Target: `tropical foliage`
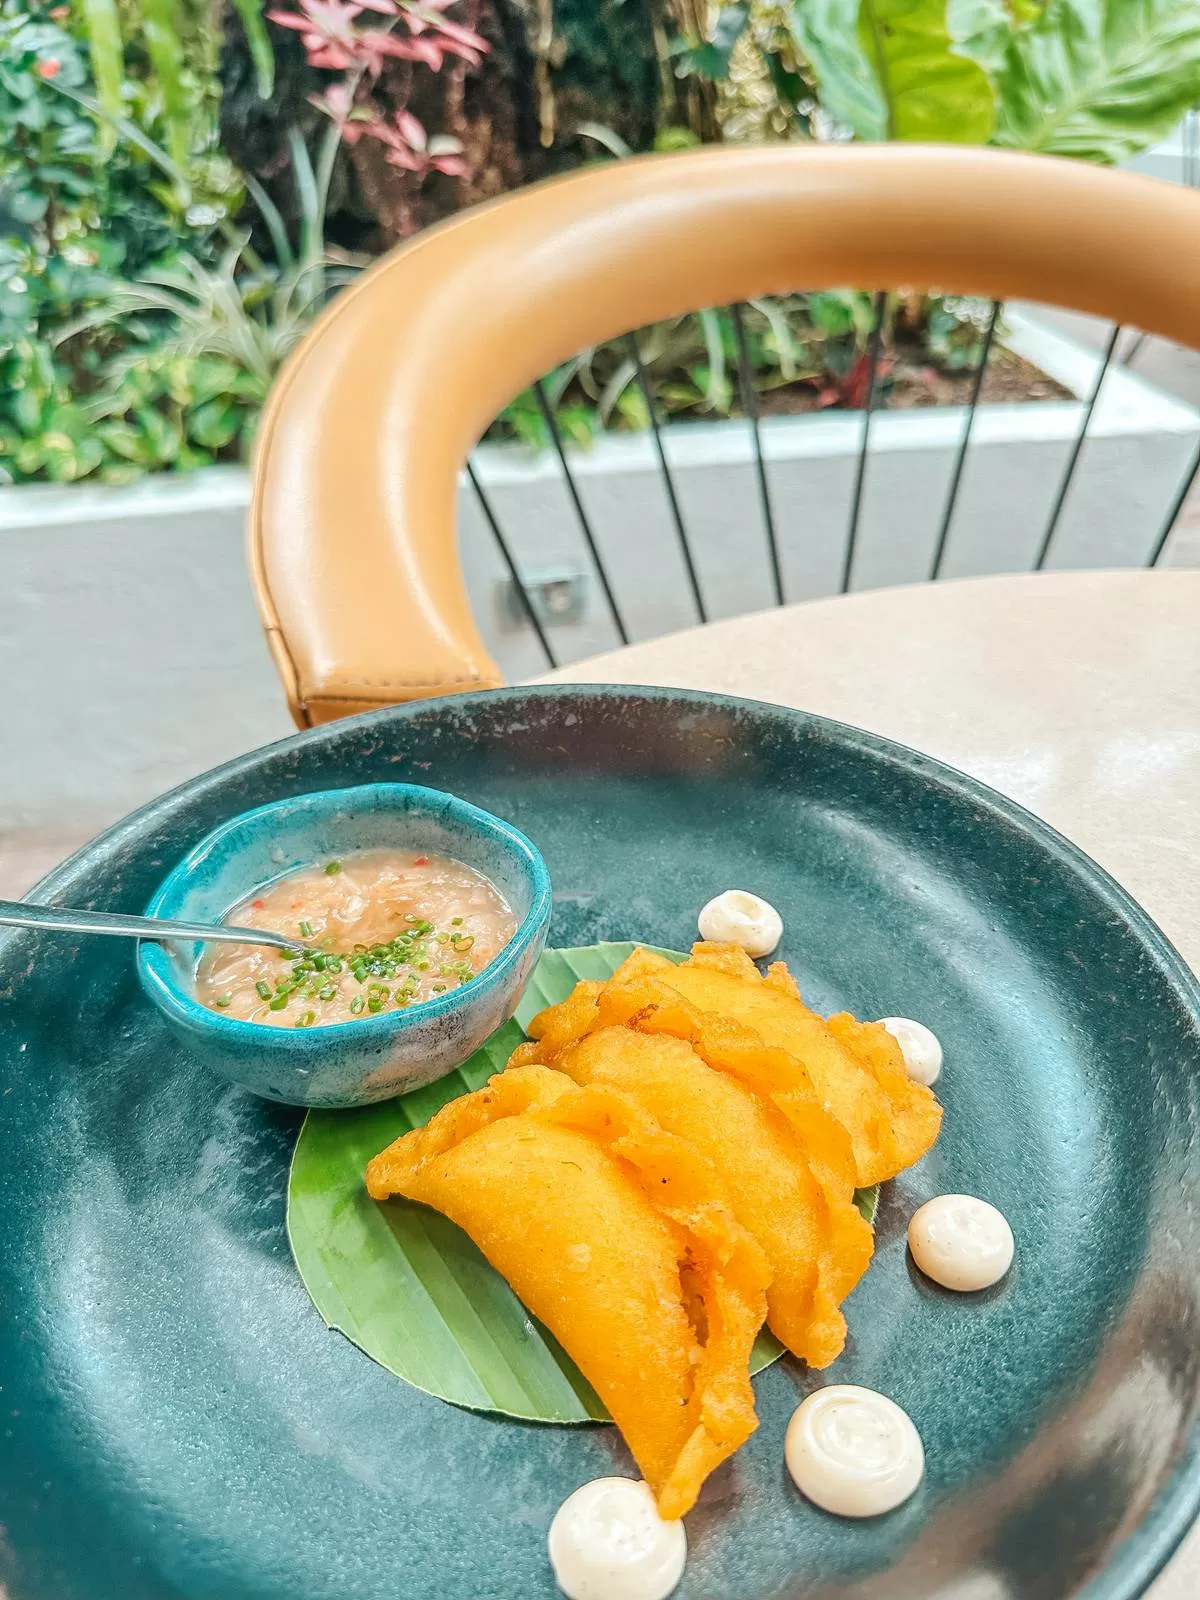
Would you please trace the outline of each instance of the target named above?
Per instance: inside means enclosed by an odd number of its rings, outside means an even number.
[[[951,0],[798,0],[793,13],[794,35],[812,70],[814,85],[824,111],[857,136],[986,142],[1107,163],[1118,162],[1166,135],[1200,96],[1200,6],[1189,0]]]
[[[374,253],[459,206],[570,165],[717,139],[900,138],[985,142],[1103,162],[1121,161],[1163,136],[1200,97],[1200,4],[1189,0],[570,0],[230,0],[217,28],[208,0],[0,0],[0,481],[123,479],[140,472],[245,457],[263,398],[281,361],[320,307]],[[745,353],[765,404],[808,386],[807,405],[856,404],[871,308],[863,296],[825,294],[753,305],[744,316]],[[704,312],[643,333],[641,349],[667,410],[706,417],[737,409],[742,346],[728,313]],[[647,406],[624,344],[586,353],[547,380],[563,432],[583,442],[602,426],[644,426]],[[886,324],[922,362],[948,373],[972,362],[981,336],[971,308],[948,301],[894,297]],[[502,429],[537,444],[546,430],[537,397],[525,394],[506,412]]]

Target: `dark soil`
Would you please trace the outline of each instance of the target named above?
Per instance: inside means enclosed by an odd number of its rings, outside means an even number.
[[[896,410],[969,404],[974,380],[973,369],[952,373],[928,365],[920,366],[901,357],[890,372],[882,373],[876,385],[875,408]],[[1073,399],[1072,393],[1024,359],[1001,347],[992,350],[981,388],[980,401],[984,403],[1061,400]],[[835,397],[812,381],[807,380],[770,390],[760,396],[760,411],[763,416],[801,414],[846,407],[843,397]]]

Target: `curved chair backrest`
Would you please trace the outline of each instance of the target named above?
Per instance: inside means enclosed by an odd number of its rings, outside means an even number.
[[[379,262],[327,310],[289,361],[275,388],[259,436],[250,527],[252,569],[263,620],[296,720],[304,725],[395,702],[494,685],[502,680],[475,627],[458,563],[455,523],[458,472],[482,431],[513,394],[581,348],[689,310],[821,284],[929,289],[996,300],[1017,297],[1066,305],[1200,347],[1200,299],[1194,274],[1200,240],[1200,196],[1164,183],[1059,160],[984,150],[895,144],[719,148],[604,165],[519,192],[434,228]]]

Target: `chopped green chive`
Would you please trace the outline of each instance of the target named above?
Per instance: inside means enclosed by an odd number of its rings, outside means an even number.
[[[342,865],[341,861],[335,859],[328,862],[325,867],[325,873],[330,876],[338,874],[342,869]]]
[[[390,1004],[402,1007],[430,995],[441,995],[476,976],[474,964],[468,958],[477,938],[464,930],[465,916],[455,916],[438,925],[417,913],[395,913],[403,925],[392,937],[372,943],[358,942],[351,948],[338,948],[333,935],[322,935],[318,949],[279,951],[286,964],[282,976],[255,981],[256,995],[275,1012],[286,1009],[293,993],[302,1004],[292,1016],[294,1026],[310,1026],[319,1017],[314,1003],[326,1004],[337,999],[339,985],[333,980],[346,971],[362,990],[347,996],[349,1016],[378,1013]],[[297,923],[301,938],[314,941],[314,924],[307,920]],[[331,877],[344,869],[341,859],[330,859],[323,869]],[[233,991],[210,1002],[221,1009],[230,1005],[235,997]]]

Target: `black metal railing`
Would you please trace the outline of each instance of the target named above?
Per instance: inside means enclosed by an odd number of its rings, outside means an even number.
[[[755,386],[744,319],[744,306],[728,308],[736,344],[739,394],[751,441],[753,468],[772,599],[777,606],[788,603],[775,501],[762,439],[760,397]],[[670,524],[678,545],[695,622],[709,620],[698,556],[663,437],[666,423],[636,335],[625,339],[634,378],[644,400],[652,447]],[[875,296],[867,352],[866,394],[851,484],[846,537],[840,565],[840,593],[853,589],[865,494],[872,458],[872,426],[887,397],[879,380],[887,295]],[[603,546],[587,507],[556,413],[542,382],[533,389],[577,528],[618,641],[626,645],[632,635]],[[1002,324],[1003,306],[995,301],[989,307],[945,497],[940,509],[928,577],[941,578],[953,543],[962,487],[988,369]],[[1080,399],[1079,424],[1070,442],[1031,564],[1032,571],[1045,568],[1082,465],[1103,386],[1117,358],[1123,326],[1112,327],[1087,393]],[[545,614],[540,614],[509,540],[473,465],[467,465],[468,478],[528,626],[549,666],[559,665]],[[1158,565],[1200,470],[1200,445],[1197,441],[1161,526],[1150,543],[1148,565]],[[1137,349],[1130,347],[1119,364],[1126,365]]]
[[[770,594],[776,606],[788,603],[777,502],[764,449],[761,397],[756,387],[743,305],[728,307],[736,352],[738,393],[749,432],[761,530],[768,562]],[[632,377],[644,401],[649,435],[669,523],[677,544],[694,619],[707,622],[713,608],[706,601],[699,560],[665,442],[662,407],[638,337],[631,333],[624,341]],[[1099,399],[1113,365],[1130,366],[1144,349],[1146,336],[1133,331],[1121,350],[1122,325],[1113,325],[1086,395],[1080,398],[1078,427],[1070,441],[1031,564],[1032,570],[1043,570],[1052,555],[1063,518],[1086,455]],[[867,350],[865,399],[850,489],[846,540],[840,559],[840,593],[854,588],[865,497],[872,460],[872,430],[877,413],[887,405],[886,389],[879,381],[888,295],[875,295]],[[618,642],[625,645],[633,637],[603,545],[581,489],[555,408],[542,381],[532,391],[564,485],[572,515]],[[961,496],[988,370],[1002,330],[1003,304],[994,301],[989,307],[933,544],[928,576],[933,581],[942,576],[953,544]],[[467,466],[469,481],[516,597],[517,609],[550,667],[558,664],[547,616],[535,602],[519,560],[473,464]],[[1199,438],[1148,551],[1147,565],[1158,566],[1200,472]],[[1200,187],[1200,114],[1192,113],[1183,127],[1182,181]]]

